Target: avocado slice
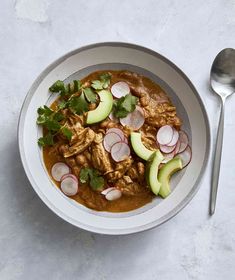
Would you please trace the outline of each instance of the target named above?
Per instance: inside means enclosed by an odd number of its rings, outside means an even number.
[[[102,90],[97,93],[99,95],[100,101],[100,102],[96,109],[88,112],[87,117],[86,123],[88,124],[92,124],[100,122],[104,120],[110,113],[112,109],[113,103],[113,98],[111,92],[108,90]]]
[[[141,133],[135,132],[131,132],[130,138],[132,147],[134,151],[138,156],[144,160],[149,160],[151,156],[155,153],[155,151],[150,150],[145,147],[141,139]]]
[[[160,170],[159,172],[158,179],[161,184],[161,187],[159,193],[163,198],[167,197],[170,193],[171,192],[170,185],[169,180],[170,182],[170,177],[177,171],[182,169],[182,161],[180,158],[176,157],[175,157],[164,165]]]
[[[157,149],[151,157],[147,165],[146,176],[146,180],[152,191],[157,196],[161,187],[161,184],[158,179],[158,173],[159,165],[162,161],[164,158],[160,151],[158,150]]]

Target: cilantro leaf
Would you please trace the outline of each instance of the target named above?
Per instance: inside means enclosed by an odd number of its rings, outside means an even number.
[[[84,88],[83,90],[86,100],[90,103],[96,103],[96,101],[97,101],[95,92],[91,89],[93,88]]]
[[[80,172],[80,182],[83,183],[89,183],[92,189],[95,190],[99,190],[103,189],[104,185],[105,182],[103,177],[101,176],[100,175],[98,171],[94,169],[85,167],[87,168],[82,168]]]
[[[53,116],[53,120],[59,122],[64,119],[64,115],[62,113],[58,112],[56,112]]]
[[[83,91],[80,96],[74,96],[69,99],[68,104],[69,108],[75,113],[77,114],[81,114],[88,111],[88,103],[85,98]]]
[[[58,109],[61,110],[65,108],[66,108],[67,104],[68,103],[64,100],[62,100],[58,105]]]
[[[85,183],[88,182],[89,178],[89,176],[90,168],[82,168],[80,172],[80,181],[81,183]]]
[[[37,112],[39,115],[43,115],[50,116],[53,112],[53,110],[52,110],[48,107],[45,105],[42,107],[38,108]]]
[[[65,137],[67,137],[68,140],[71,140],[72,136],[72,134],[71,129],[70,131],[67,127],[63,127],[62,126],[61,131]]]
[[[50,92],[55,93],[64,93],[65,91],[65,86],[63,81],[59,80],[57,80],[49,89]]]
[[[111,75],[108,73],[104,73],[100,75],[100,80],[96,80],[92,81],[91,87],[95,89],[96,90],[100,90],[105,89],[109,86],[111,79]]]
[[[53,145],[54,143],[53,139],[53,135],[49,132],[46,136],[39,138],[38,141],[39,146],[43,147],[49,145]]]
[[[56,132],[61,128],[61,125],[56,121],[52,119],[48,119],[44,124],[44,125],[47,129],[51,131]]]
[[[90,180],[90,186],[91,186],[93,190],[101,190],[103,188],[104,184],[104,178],[100,176],[93,176]]]
[[[100,79],[103,84],[103,88],[105,89],[109,86],[111,79],[111,75],[109,73],[105,73],[101,75],[100,74]]]
[[[81,88],[81,81],[79,80],[74,80],[73,83],[73,91],[74,93],[78,92]]]
[[[103,88],[103,82],[102,82],[98,80],[93,80],[95,81],[92,81],[91,87],[95,89],[96,90],[102,90]]]
[[[68,83],[66,86],[63,81],[59,80],[58,79],[49,89],[49,91],[53,93],[60,93],[61,96],[68,96],[74,93],[79,91],[81,88],[81,83],[79,80],[75,80],[71,83]]]
[[[120,98],[114,102],[114,115],[117,117],[122,118],[126,117],[129,113],[134,111],[135,110],[138,98],[129,94],[125,96]]]

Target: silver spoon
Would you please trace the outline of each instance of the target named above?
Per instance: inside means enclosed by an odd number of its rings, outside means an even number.
[[[218,186],[220,167],[222,148],[223,141],[224,119],[224,107],[226,98],[235,92],[235,49],[230,48],[226,48],[219,53],[216,57],[212,65],[210,78],[211,86],[213,90],[220,98],[221,105],[220,112],[220,117],[218,129],[217,133],[216,146],[214,154],[214,159],[212,175],[211,197],[210,202],[210,215],[213,215],[215,211],[216,201]]]

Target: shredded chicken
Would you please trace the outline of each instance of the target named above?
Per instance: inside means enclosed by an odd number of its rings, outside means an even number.
[[[113,171],[110,156],[105,150],[102,141],[103,143],[103,134],[101,133],[99,133],[95,135],[94,141],[91,146],[91,160],[94,168],[95,168],[105,174],[106,174]]]
[[[89,147],[92,143],[95,137],[95,133],[92,129],[88,128],[84,128],[86,129],[80,129],[78,133],[76,135],[76,142],[72,145],[66,145],[66,144],[61,147],[60,150],[65,158],[67,158],[78,154],[82,152]]]
[[[124,195],[133,196],[143,193],[143,188],[139,183],[135,182],[128,183],[125,178],[122,178],[116,181],[118,182],[115,183],[115,187],[117,187]]]
[[[126,174],[130,177],[132,181],[134,181],[143,182],[145,178],[144,177],[145,167],[143,163],[141,162],[137,162],[139,163],[133,163],[133,164],[129,170],[128,170]]]
[[[123,176],[129,169],[131,166],[133,162],[133,160],[132,158],[128,158],[122,161],[117,163],[113,172],[108,173],[107,176],[106,175],[108,181],[112,182],[117,180]]]

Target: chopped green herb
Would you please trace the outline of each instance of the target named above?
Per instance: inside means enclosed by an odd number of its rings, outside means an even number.
[[[129,94],[125,96],[120,98],[114,102],[114,114],[116,117],[123,118],[127,116],[128,114],[129,113],[134,111],[135,110],[138,98]]]
[[[53,112],[53,110],[52,110],[48,107],[45,105],[42,107],[38,108],[37,113],[40,115],[50,116]]]
[[[67,107],[67,102],[64,100],[62,100],[58,105],[58,109],[61,110]]]
[[[59,130],[60,130],[61,126],[62,125],[58,124],[60,123],[52,119],[49,119],[45,121],[44,125],[47,129],[51,131],[56,132]]]
[[[95,89],[96,90],[102,90],[103,88],[103,83],[102,82],[98,80],[93,80],[95,81],[92,81],[91,87]]]
[[[62,113],[58,112],[56,112],[55,114],[54,112],[53,119],[53,120],[59,122],[64,119],[64,115]]]
[[[71,129],[70,131],[67,127],[63,127],[62,126],[61,131],[65,137],[67,137],[68,140],[71,140],[72,136],[72,134]]]
[[[59,80],[55,82],[49,89],[52,93],[60,93],[61,96],[69,96],[76,92],[78,92],[81,88],[81,82],[79,80],[75,80],[71,83],[68,83],[66,86],[63,81]]]
[[[86,100],[90,103],[96,103],[97,100],[95,92],[91,89],[93,88],[84,88],[83,90]]]
[[[90,186],[91,186],[93,190],[99,190],[103,189],[104,185],[104,178],[100,176],[93,176],[90,180]]]
[[[53,145],[54,143],[53,139],[53,135],[49,132],[46,136],[39,138],[38,141],[39,146],[43,147],[49,145]]]
[[[103,88],[105,89],[109,86],[111,79],[111,75],[109,73],[105,73],[101,75],[100,74],[100,78],[103,84]]]
[[[109,86],[111,79],[111,75],[107,73],[103,73],[105,74],[100,75],[100,80],[96,80],[92,81],[91,87],[95,89],[96,90],[100,90],[105,89]]]
[[[89,168],[82,168],[80,172],[80,182],[82,183],[86,183],[89,179],[89,173],[91,169]]]
[[[73,83],[73,91],[74,93],[78,92],[81,88],[81,84],[80,80],[74,80]]]
[[[68,106],[73,112],[77,114],[81,114],[88,111],[88,103],[85,98],[83,91],[80,96],[74,96],[70,98],[68,102]]]
[[[105,182],[103,177],[102,177],[98,171],[92,168],[89,168],[85,167],[87,168],[82,168],[80,172],[80,182],[83,183],[89,183],[92,189],[95,190],[99,190],[103,189],[104,185]]]
[[[57,80],[49,89],[50,92],[57,93],[64,93],[65,91],[65,89],[64,82],[60,80]]]

